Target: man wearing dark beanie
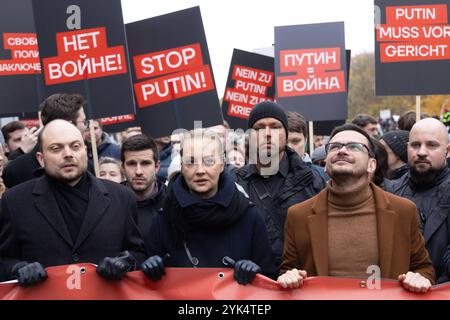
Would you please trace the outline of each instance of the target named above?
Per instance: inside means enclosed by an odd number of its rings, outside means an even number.
[[[403,130],[397,130],[393,131],[390,131],[383,135],[380,140],[380,143],[383,144],[388,154],[388,178],[392,180],[398,179],[408,172],[408,167],[407,144],[409,140],[409,131]]]
[[[284,225],[288,208],[293,205],[309,199],[323,189],[325,185],[323,178],[304,163],[298,154],[286,145],[288,130],[288,122],[286,114],[281,106],[274,102],[266,101],[254,106],[248,118],[248,129],[252,129],[249,136],[249,164],[237,170],[236,175],[237,183],[243,187],[249,196],[251,201],[256,205],[264,217],[271,242],[272,248],[276,258],[277,267],[280,267],[284,238]]]

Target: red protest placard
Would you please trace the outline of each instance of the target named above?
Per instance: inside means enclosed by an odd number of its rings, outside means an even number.
[[[447,4],[435,4],[433,5],[422,5],[396,6],[392,6],[386,7],[386,23],[389,25],[416,25],[439,24],[443,24],[448,22],[447,13]]]
[[[127,73],[127,66],[125,60],[124,46],[107,47],[106,31],[104,27],[57,33],[56,37],[57,41],[58,56],[43,59],[43,65],[46,85],[50,85],[108,76]]]
[[[154,78],[143,82],[139,82],[134,85],[138,106],[141,108],[196,94],[214,89],[214,84],[209,65],[205,65],[198,68],[161,77]]]
[[[243,119],[247,119],[254,105],[267,100],[273,101],[273,98],[267,96],[267,89],[272,86],[274,77],[273,73],[265,70],[239,65],[233,65],[232,80],[234,80],[234,88],[226,88],[224,97],[224,101],[228,102],[227,116],[236,117]]]
[[[418,61],[445,60],[450,59],[450,26],[448,23],[448,11],[447,4],[436,4],[432,5],[392,6],[386,7],[386,24],[380,24],[376,30],[376,39],[379,44],[380,54],[380,63],[388,63]]]
[[[135,69],[137,79],[141,79],[151,77],[187,70],[190,68],[197,67],[203,65],[203,61],[200,44],[195,44],[157,52],[139,55],[133,58]]]
[[[321,48],[290,50],[280,50],[280,73],[291,72],[296,72],[297,74],[293,76],[279,76],[277,79],[278,97],[287,97],[311,95],[333,93],[346,91],[345,76],[344,70],[341,70],[341,61],[340,48]]]
[[[215,89],[209,65],[204,65],[201,50],[200,43],[173,48],[167,50],[139,55],[133,57],[134,66],[137,79],[154,77],[146,81],[138,82],[134,84],[136,99],[140,108],[146,107],[168,101]]]
[[[8,60],[0,60],[0,76],[7,75],[32,74],[41,74],[41,68],[39,58],[39,54],[36,35],[35,33],[4,33],[3,38],[4,48],[11,51],[11,55],[12,59]]]

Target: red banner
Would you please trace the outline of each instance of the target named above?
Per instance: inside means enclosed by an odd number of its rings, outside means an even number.
[[[427,300],[450,300],[450,283],[432,287],[429,292],[422,294],[412,293],[405,290],[398,281],[390,280],[381,280],[379,289],[369,289],[364,280],[352,278],[314,277],[308,278],[301,289],[283,289],[276,282],[259,274],[251,285],[241,286],[233,278],[233,269],[195,268],[168,268],[162,280],[155,282],[150,280],[140,271],[128,273],[122,281],[109,281],[98,276],[93,265],[87,264],[60,266],[47,268],[48,278],[45,282],[26,288],[19,287],[16,283],[0,283],[0,299],[5,300],[155,300],[412,300],[416,299]]]

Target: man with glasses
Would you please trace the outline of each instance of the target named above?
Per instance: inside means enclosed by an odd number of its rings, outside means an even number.
[[[330,141],[326,146],[326,170],[331,179],[327,184],[327,188],[311,199],[289,208],[285,229],[285,242],[281,272],[278,282],[283,287],[297,288],[307,276],[369,277],[374,269],[379,271],[381,278],[398,279],[407,290],[415,292],[426,292],[434,281],[434,271],[419,228],[419,222],[415,206],[411,201],[395,196],[380,189],[369,180],[376,169],[376,161],[374,157],[374,146],[367,132],[351,123],[335,128],[331,135]]]
[[[421,230],[425,239],[425,245],[428,250],[436,272],[437,283],[449,281],[449,275],[446,270],[443,259],[445,252],[445,248],[449,245],[450,229],[450,221],[449,217],[450,207],[450,175],[446,160],[449,141],[446,128],[441,122],[433,118],[426,118],[416,123],[411,129],[407,148],[408,156],[409,173],[387,185],[386,190],[398,195],[409,199],[415,203],[418,209],[421,225]]]

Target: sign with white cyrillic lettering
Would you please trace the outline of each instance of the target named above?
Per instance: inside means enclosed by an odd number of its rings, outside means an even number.
[[[344,22],[275,27],[275,65],[276,87],[276,100],[288,110],[300,113],[309,121],[324,121],[345,119],[347,115],[347,68],[344,31]]]
[[[128,59],[120,0],[98,0],[94,1],[84,0],[33,0],[33,9],[40,56],[45,86],[44,99],[52,94],[61,92],[82,94],[87,100],[86,111],[87,117],[95,119],[135,113]]]
[[[5,115],[10,113],[17,114],[23,112],[37,112],[42,93],[43,80],[41,74],[41,69],[37,41],[34,24],[31,0],[4,0],[1,5],[0,16],[0,99],[1,103],[0,114]]]

